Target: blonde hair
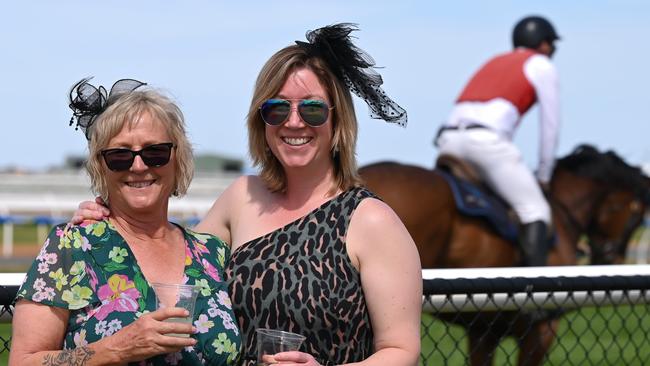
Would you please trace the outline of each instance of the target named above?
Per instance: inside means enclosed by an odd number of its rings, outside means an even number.
[[[101,151],[108,147],[109,141],[120,132],[125,125],[132,126],[136,124],[142,115],[148,113],[157,120],[163,123],[170,137],[175,149],[173,157],[176,166],[175,175],[175,184],[172,195],[180,197],[185,194],[191,182],[194,171],[194,165],[192,147],[186,135],[184,117],[178,106],[167,97],[156,91],[148,89],[144,90],[137,89],[127,94],[122,94],[109,101],[107,109],[97,117],[92,126],[89,143],[89,155],[86,167],[91,180],[91,187],[93,192],[108,201],[108,194],[107,183],[105,178],[106,168],[102,160]]]
[[[263,102],[276,96],[281,89],[289,75],[298,69],[306,68],[314,72],[326,90],[330,101],[335,108],[331,110],[333,133],[331,152],[334,168],[335,184],[332,188],[332,192],[338,190],[346,190],[352,187],[361,185],[362,181],[358,173],[355,153],[358,127],[352,97],[347,87],[334,74],[322,59],[315,57],[310,57],[302,47],[295,45],[283,48],[273,55],[262,68],[258,76],[247,118],[249,146],[249,150],[254,166],[260,167],[260,176],[270,190],[274,192],[284,192],[286,188],[286,176],[282,165],[270,150],[267,144],[265,134],[265,124],[260,115],[259,109]]]

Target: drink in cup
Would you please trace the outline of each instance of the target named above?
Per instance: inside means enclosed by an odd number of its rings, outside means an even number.
[[[167,322],[183,323],[192,324],[195,305],[200,288],[194,285],[174,284],[152,283],[151,285],[154,290],[156,297],[156,309],[171,307],[177,307],[186,309],[190,314],[186,317],[174,317],[164,320]],[[185,333],[179,334],[173,333],[169,333],[170,336],[185,337],[189,337],[189,334]]]
[[[267,329],[262,328],[256,330],[258,353],[257,366],[267,366],[275,363],[273,355],[280,352],[293,351],[298,351],[305,337],[301,335],[289,332],[279,330]]]

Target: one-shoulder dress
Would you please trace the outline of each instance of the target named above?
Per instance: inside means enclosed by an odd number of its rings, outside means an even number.
[[[357,187],[344,192],[304,216],[274,231],[246,243],[234,251],[226,270],[233,307],[241,329],[244,346],[242,357],[246,366],[255,365],[256,349],[255,329],[268,328],[294,332],[307,337],[300,350],[312,354],[322,366],[361,361],[373,353],[373,333],[361,283],[360,274],[351,262],[346,249],[346,237],[351,217],[362,200],[377,197],[365,188]]]

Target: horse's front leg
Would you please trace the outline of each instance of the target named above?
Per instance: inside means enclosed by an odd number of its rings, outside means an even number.
[[[555,319],[551,320],[543,320],[535,322],[530,329],[520,340],[520,351],[518,365],[523,366],[532,366],[541,365],[544,361],[546,355],[556,337],[556,333],[559,321]]]
[[[492,365],[492,361],[495,353],[496,348],[500,340],[501,339],[488,331],[488,332],[473,330],[468,330],[470,359],[470,365],[475,366],[488,366]]]

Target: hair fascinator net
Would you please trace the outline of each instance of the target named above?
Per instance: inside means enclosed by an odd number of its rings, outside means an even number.
[[[405,127],[407,123],[407,112],[384,92],[380,86],[384,83],[381,76],[374,68],[376,63],[371,56],[357,47],[352,43],[350,33],[359,29],[356,24],[348,23],[341,23],[320,28],[306,33],[307,42],[295,41],[298,45],[304,48],[310,56],[318,57],[324,60],[334,74],[343,81],[350,91],[365,101],[369,107],[371,118],[379,119]]]
[[[109,94],[103,86],[96,87],[88,83],[93,77],[89,77],[81,80],[72,87],[69,97],[70,101],[69,107],[73,110],[73,115],[70,120],[71,127],[76,117],[76,124],[75,129],[81,129],[84,133],[87,139],[90,139],[90,131],[97,117],[115,100],[120,96],[131,92],[141,86],[147,84],[133,79],[121,79],[114,83]]]

